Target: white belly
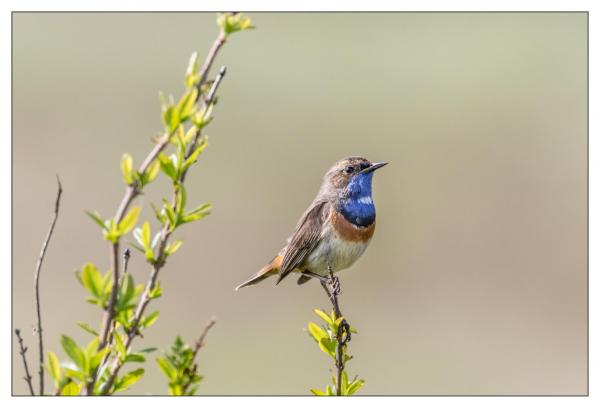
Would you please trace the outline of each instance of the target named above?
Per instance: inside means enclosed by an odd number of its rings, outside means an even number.
[[[307,258],[302,267],[312,272],[323,276],[328,274],[328,265],[332,268],[333,272],[337,272],[350,267],[364,252],[368,245],[368,242],[354,242],[343,240],[334,232],[330,230],[325,235],[313,252]]]

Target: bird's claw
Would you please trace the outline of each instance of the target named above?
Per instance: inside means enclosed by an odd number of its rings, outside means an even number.
[[[331,275],[330,275],[328,279],[327,283],[329,286],[333,295],[337,296],[341,294],[341,287],[339,278],[335,276]]]

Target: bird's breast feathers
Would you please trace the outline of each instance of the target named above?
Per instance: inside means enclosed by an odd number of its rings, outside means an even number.
[[[324,226],[321,238],[317,246],[307,258],[304,266],[309,270],[315,273],[323,275],[328,273],[327,268],[328,264],[335,272],[348,268],[363,254],[367,247],[374,232],[375,226],[374,222],[370,225],[366,227],[359,227],[346,220],[344,216],[337,211],[333,210]]]

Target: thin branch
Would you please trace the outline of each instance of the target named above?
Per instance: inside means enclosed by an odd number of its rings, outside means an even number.
[[[204,342],[205,338],[208,333],[208,332],[216,323],[216,318],[212,317],[206,324],[204,329],[202,333],[196,342],[193,351],[193,358],[194,360],[199,350],[203,347],[205,343]]]
[[[342,374],[345,367],[343,358],[344,356],[344,347],[351,337],[349,325],[344,318],[339,326],[336,335],[337,344],[336,349],[336,354],[335,358],[336,362],[336,395],[341,397],[341,386]],[[338,296],[340,292],[339,278],[334,277],[330,268],[328,282],[321,280],[321,283],[329,298],[332,303],[335,317],[336,320],[343,316],[339,307]]]
[[[25,376],[24,378],[28,385],[31,395],[33,396],[35,395],[32,383],[32,378],[30,374],[27,361],[26,356],[27,347],[24,346],[22,338],[20,334],[20,329],[15,329],[15,334],[18,340],[19,345],[20,349],[19,353],[21,354],[25,371]]]
[[[173,230],[167,222],[161,231],[156,256],[156,261],[153,263],[150,277],[136,309],[132,325],[126,336],[125,346],[128,350],[133,340],[139,333],[138,327],[147,306],[151,299],[150,295],[156,285],[158,275],[165,262],[165,248]],[[200,88],[205,81],[205,79],[218,51],[225,41],[225,34],[221,32],[212,46],[200,73],[201,79],[198,87]],[[220,71],[212,84],[207,96],[204,100],[204,110],[205,114],[209,111],[209,107],[215,103],[214,99],[219,86],[226,72],[225,67],[221,67]],[[108,379],[103,385],[101,392],[104,395],[108,393],[114,382],[123,363],[118,359],[114,359]],[[201,129],[198,129],[191,144],[185,155],[186,160],[193,152],[201,135]],[[179,184],[183,183],[187,174],[187,170],[183,171],[178,180]],[[175,191],[171,205],[175,210],[177,203],[177,191]],[[125,207],[121,215],[124,214],[130,202],[126,204],[121,204],[120,208]],[[128,197],[126,193],[124,199]],[[136,186],[129,186],[133,188]]]
[[[202,333],[196,342],[193,351],[192,362],[194,362],[198,353],[200,349],[205,345],[204,340],[210,329],[214,326],[216,322],[216,318],[212,317],[206,324],[204,329]],[[188,382],[182,385],[182,395],[187,395],[187,391],[191,383],[192,382]],[[191,367],[187,368],[190,370],[190,374],[196,373],[197,365],[193,363]],[[192,375],[188,376],[191,380]]]
[[[39,352],[39,394],[44,396],[44,357],[43,336],[43,332],[41,314],[41,304],[39,290],[39,284],[40,274],[47,248],[55,227],[59,212],[60,200],[62,193],[62,186],[59,178],[57,174],[57,177],[58,190],[56,198],[54,212],[48,232],[42,246],[37,262],[34,277],[34,282],[35,298],[37,317],[37,329]]]

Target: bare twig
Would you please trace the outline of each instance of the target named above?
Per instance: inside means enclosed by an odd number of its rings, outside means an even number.
[[[199,350],[203,347],[205,343],[204,342],[205,338],[208,333],[208,332],[216,323],[216,318],[212,317],[206,324],[204,329],[202,333],[196,342],[193,351],[194,360]]]
[[[21,354],[25,371],[25,376],[24,378],[28,385],[31,396],[35,395],[32,383],[32,378],[30,374],[27,361],[26,356],[27,347],[24,346],[23,340],[20,334],[20,329],[15,329],[15,334],[18,340],[20,350],[19,353]]]
[[[342,374],[345,367],[344,359],[344,347],[351,337],[349,325],[344,318],[339,326],[336,335],[337,344],[336,349],[336,395],[341,397],[341,386]],[[329,281],[327,282],[321,280],[321,283],[329,298],[332,303],[336,320],[343,316],[339,307],[338,296],[340,292],[339,279],[333,276],[331,269],[329,271]]]
[[[210,329],[214,326],[216,322],[216,318],[212,317],[206,324],[204,330],[200,336],[197,340],[193,349],[193,354],[192,361],[194,361],[191,367],[188,368],[189,372],[188,371],[189,376],[190,380],[197,369],[197,366],[195,362],[196,357],[199,351],[204,345],[204,340]],[[188,382],[182,385],[182,395],[187,395],[187,391],[192,382]]]
[[[40,395],[44,395],[44,359],[43,336],[43,332],[41,316],[41,304],[39,290],[39,284],[40,274],[47,248],[55,227],[59,212],[60,200],[62,193],[62,186],[59,178],[57,174],[57,177],[58,190],[56,198],[54,212],[48,232],[42,246],[37,262],[34,277],[34,282],[35,298],[37,317],[37,327],[36,329],[38,337],[39,355],[39,391]]]

